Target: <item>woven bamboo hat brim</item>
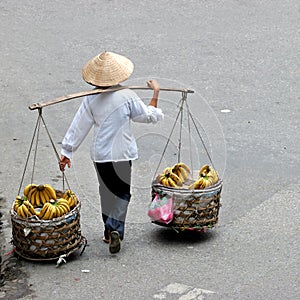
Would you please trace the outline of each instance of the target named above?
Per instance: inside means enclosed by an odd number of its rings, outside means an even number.
[[[129,78],[132,73],[134,68],[134,64],[127,58],[121,55],[111,52],[106,51],[91,59],[87,64],[83,67],[82,72],[83,79],[88,83],[95,86],[110,86],[115,85],[124,81]]]

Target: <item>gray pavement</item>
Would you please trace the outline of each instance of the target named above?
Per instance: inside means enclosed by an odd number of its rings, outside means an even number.
[[[37,115],[26,107],[34,102],[48,100],[65,94],[91,89],[81,78],[81,68],[90,57],[104,50],[119,52],[131,58],[135,64],[135,72],[127,84],[144,85],[147,79],[155,78],[165,87],[191,88],[196,92],[188,100],[193,114],[204,129],[203,134],[218,170],[224,180],[219,226],[212,231],[194,236],[182,234],[151,224],[146,214],[150,196],[150,181],[177,110],[176,105],[181,95],[177,93],[161,93],[160,105],[166,115],[165,121],[154,126],[134,124],[141,157],[133,165],[133,196],[128,215],[126,238],[118,255],[110,255],[106,246],[100,240],[102,231],[96,175],[89,157],[89,136],[74,157],[73,166],[67,173],[71,185],[82,201],[81,226],[89,244],[82,256],[76,256],[58,269],[52,264],[12,261],[20,276],[1,287],[0,299],[81,299],[85,297],[98,299],[300,299],[299,260],[299,128],[300,112],[299,89],[299,1],[161,1],[157,2],[115,1],[26,1],[0,1],[1,44],[0,71],[1,108],[0,113],[2,162],[0,172],[0,189],[3,232],[1,247],[2,256],[10,251],[11,230],[8,211],[18,190]],[[45,108],[43,114],[58,148],[61,140],[80,102],[79,99]],[[44,132],[39,139],[36,178],[61,187],[61,179],[50,143]],[[207,160],[200,143],[193,148],[195,156],[201,163]],[[175,159],[173,145],[167,154],[164,162],[168,163]],[[147,103],[150,95],[147,91],[139,93]],[[188,152],[186,143],[183,147],[185,158]]]

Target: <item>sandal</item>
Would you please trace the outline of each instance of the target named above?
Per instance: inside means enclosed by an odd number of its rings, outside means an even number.
[[[109,248],[110,253],[114,254],[115,253],[119,252],[121,248],[121,244],[119,232],[115,231],[112,231],[110,235]]]

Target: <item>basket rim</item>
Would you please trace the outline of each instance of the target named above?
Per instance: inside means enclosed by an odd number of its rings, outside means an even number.
[[[185,194],[192,193],[205,193],[214,191],[219,189],[222,188],[223,184],[223,183],[222,179],[219,179],[216,183],[204,189],[195,189],[181,188],[171,187],[167,187],[163,185],[156,180],[153,180],[152,183],[152,187],[163,189],[172,192],[177,192]]]

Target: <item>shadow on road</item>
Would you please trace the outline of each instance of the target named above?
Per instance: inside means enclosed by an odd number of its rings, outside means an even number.
[[[150,238],[154,240],[158,243],[169,244],[198,244],[207,242],[212,240],[216,238],[217,233],[213,231],[201,232],[192,231],[186,230],[181,232],[177,232],[174,230],[170,228],[160,228],[151,232]]]

